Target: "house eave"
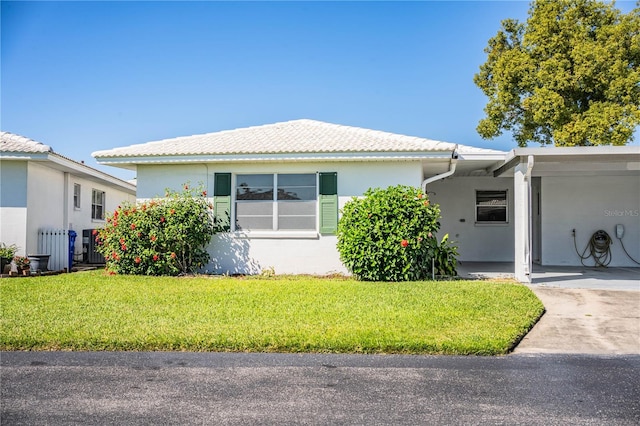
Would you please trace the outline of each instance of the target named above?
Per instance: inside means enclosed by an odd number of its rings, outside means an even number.
[[[416,161],[428,159],[450,159],[452,154],[452,150],[417,152],[376,152],[366,153],[362,152],[352,153],[312,153],[260,154],[210,155],[135,156],[127,157],[95,157],[99,164],[128,168],[133,168],[137,165],[156,164],[178,164],[201,163],[259,163],[278,162],[282,163],[293,162],[351,162],[360,161],[364,162],[375,161]]]
[[[640,170],[640,147],[632,146],[596,146],[592,147],[564,147],[542,148],[518,148],[509,152],[502,165],[493,172],[494,177],[498,177],[510,171],[518,164],[527,161],[528,156],[534,156],[537,170],[543,164],[548,168],[556,168],[560,173],[564,170],[571,172],[572,168],[571,164],[580,164],[584,166],[588,164],[611,164],[616,171],[635,171]]]
[[[109,184],[126,191],[132,194],[136,194],[136,186],[131,183],[95,169],[82,163],[69,159],[54,152],[31,153],[23,152],[0,152],[0,159],[12,161],[29,161],[47,163],[53,168],[64,172],[68,172],[88,179]]]

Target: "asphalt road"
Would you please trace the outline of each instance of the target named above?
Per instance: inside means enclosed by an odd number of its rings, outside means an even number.
[[[163,353],[1,352],[0,356],[1,424],[128,424],[227,424],[231,425],[282,424],[416,425],[421,424],[640,425],[640,355],[597,356],[593,355],[513,355],[502,357],[462,357],[192,353]]]

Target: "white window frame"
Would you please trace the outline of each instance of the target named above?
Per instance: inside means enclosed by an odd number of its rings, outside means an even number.
[[[92,220],[99,221],[104,221],[105,219],[106,195],[105,191],[97,189],[92,189],[92,201],[91,216]],[[97,194],[101,194],[102,201],[101,204],[97,202],[96,197]],[[97,217],[96,212],[98,206],[101,210],[101,217]]]
[[[81,208],[81,185],[77,183],[74,183],[74,190],[73,197],[74,209],[76,210],[80,210]]]
[[[254,173],[242,173],[234,174],[232,185],[232,199],[233,230],[239,232],[245,233],[255,237],[264,234],[269,237],[278,234],[286,235],[289,237],[294,237],[298,236],[302,238],[308,237],[312,235],[317,235],[319,214],[318,211],[318,174],[315,172],[282,173],[276,172],[258,172]],[[284,203],[297,202],[292,200],[278,200],[278,176],[285,175],[304,175],[313,176],[314,180],[314,200],[299,200],[303,202],[313,202],[313,228],[295,229],[280,229],[279,224],[279,207]],[[273,208],[271,215],[272,221],[272,225],[271,229],[243,229],[238,227],[238,203],[253,203],[260,202],[271,203]],[[237,200],[238,188],[238,180],[245,176],[254,176],[256,175],[268,175],[272,176],[273,188],[273,196],[271,200]]]
[[[475,206],[474,210],[475,220],[475,224],[480,225],[504,225],[509,223],[509,193],[507,189],[477,189],[474,194],[475,198],[474,202]],[[488,193],[486,192],[500,193],[504,193],[504,205],[500,204],[493,205],[497,209],[504,209],[505,220],[481,220],[478,214],[479,208],[483,207],[487,207],[488,205],[479,204],[478,196],[482,193]]]

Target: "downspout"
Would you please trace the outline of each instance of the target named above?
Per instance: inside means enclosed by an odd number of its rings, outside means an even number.
[[[422,189],[423,193],[427,194],[427,185],[433,182],[447,178],[455,173],[458,157],[457,149],[458,145],[456,144],[452,152],[451,158],[448,171],[431,177],[426,179],[422,183]]]
[[[532,207],[532,187],[531,176],[534,165],[534,155],[529,155],[527,159],[527,168],[525,178],[527,182],[528,200],[528,235],[525,250],[526,273],[529,275],[530,283],[532,278],[532,241],[533,229],[532,222],[533,218]]]

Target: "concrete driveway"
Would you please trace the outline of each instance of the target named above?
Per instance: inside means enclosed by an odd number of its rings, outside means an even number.
[[[546,312],[532,330],[520,343],[514,351],[515,354],[564,353],[597,354],[609,355],[614,354],[640,354],[640,290],[610,290],[561,287],[562,282],[557,283],[558,286],[553,286],[554,282],[547,282],[546,285],[533,284],[529,286],[545,306]]]
[[[534,265],[532,277],[533,283],[528,286],[544,304],[546,312],[532,330],[519,344],[513,353],[520,354],[560,353],[571,354],[599,354],[603,355],[624,354],[640,354],[640,268],[622,267],[599,268],[583,266],[550,266]],[[477,279],[505,279],[513,278],[513,262],[461,262],[458,266],[459,275],[464,278]]]

